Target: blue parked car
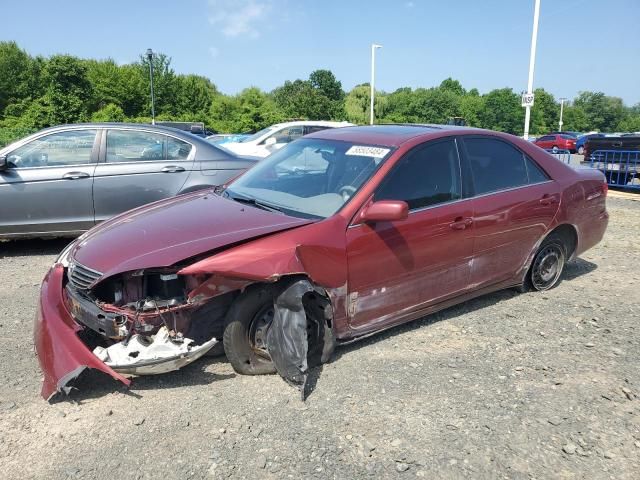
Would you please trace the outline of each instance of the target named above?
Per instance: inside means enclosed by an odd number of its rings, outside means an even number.
[[[601,133],[592,133],[594,134],[589,134],[583,135],[578,137],[576,141],[576,150],[578,154],[583,155],[585,150],[585,145],[586,141],[590,138],[604,137],[605,135]]]

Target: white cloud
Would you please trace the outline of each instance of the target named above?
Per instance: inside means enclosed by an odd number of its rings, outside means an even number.
[[[415,4],[413,1],[409,1],[405,3],[405,6],[408,8],[412,8],[416,5]]]
[[[218,48],[213,46],[212,46],[210,47],[209,48],[209,52],[212,58],[214,58],[218,57],[220,52]]]
[[[212,25],[220,27],[222,33],[226,36],[230,37],[247,36],[253,38],[260,36],[260,29],[263,25],[270,9],[270,2],[263,0],[209,0],[209,21]]]

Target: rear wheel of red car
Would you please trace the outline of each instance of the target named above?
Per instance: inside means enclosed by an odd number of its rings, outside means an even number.
[[[558,148],[555,144],[552,148],[552,152],[555,153],[557,153],[559,149]]]
[[[536,253],[528,275],[528,282],[532,288],[538,291],[545,291],[557,286],[561,279],[567,257],[567,248],[561,236],[552,234],[544,241]]]
[[[227,357],[232,366],[237,373],[249,375],[274,374],[276,370],[267,350],[265,341],[266,333],[272,322],[274,313],[274,288],[270,286],[249,289],[238,298],[231,307],[227,315],[227,322],[223,336],[224,349]]]

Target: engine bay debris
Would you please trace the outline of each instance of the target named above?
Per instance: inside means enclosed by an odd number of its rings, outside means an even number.
[[[156,375],[180,369],[205,355],[218,341],[214,338],[200,345],[193,345],[194,340],[177,335],[171,336],[168,328],[163,325],[153,337],[136,334],[125,340],[106,347],[97,346],[93,351],[96,356],[115,371],[122,374],[135,375]]]

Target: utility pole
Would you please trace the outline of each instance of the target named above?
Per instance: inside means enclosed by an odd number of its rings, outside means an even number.
[[[562,131],[563,121],[563,106],[564,102],[568,99],[564,98],[560,98],[561,106],[559,124],[559,131]]]
[[[149,62],[150,78],[151,105],[152,125],[155,125],[155,107],[153,79],[153,51],[149,48],[146,53]]]
[[[525,108],[524,140],[528,140],[529,135],[530,115],[531,106],[533,105],[533,84],[535,60],[539,16],[540,4],[540,0],[535,0],[534,14],[530,56],[529,71],[527,91],[527,95],[531,101],[524,104]]]
[[[370,86],[371,90],[370,99],[370,124],[373,125],[374,123],[374,110],[375,80],[375,50],[383,47],[381,46],[383,45],[371,44],[371,81]]]

